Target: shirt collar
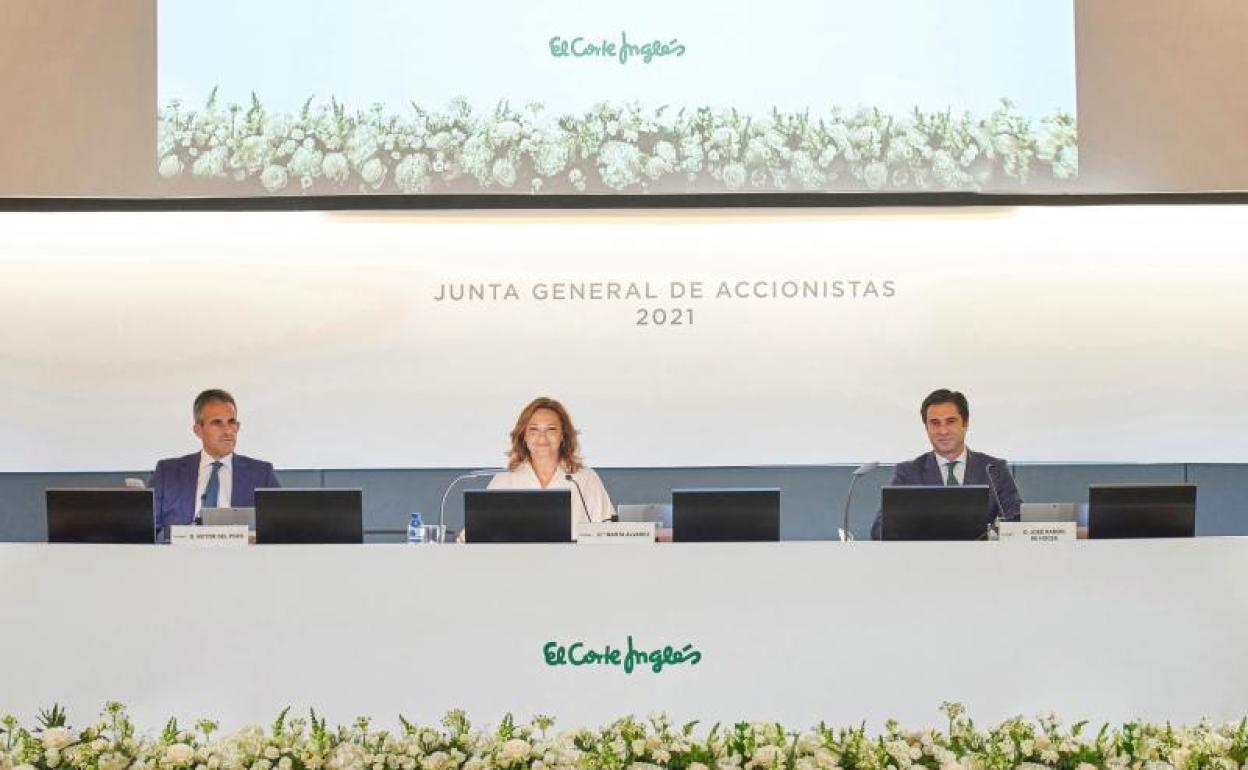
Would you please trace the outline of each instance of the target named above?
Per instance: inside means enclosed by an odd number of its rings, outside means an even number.
[[[209,468],[213,462],[221,462],[223,467],[227,469],[232,469],[232,465],[233,453],[220,458],[214,458],[205,450],[201,450],[200,469]]]
[[[967,459],[969,451],[965,445],[960,455],[952,460],[959,463],[958,467],[965,469],[967,466]],[[935,452],[933,452],[940,468],[944,469],[950,464],[951,460],[947,459],[943,456]]]

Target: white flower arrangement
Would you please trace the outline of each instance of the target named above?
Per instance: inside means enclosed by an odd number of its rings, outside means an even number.
[[[416,726],[400,716],[400,732],[373,729],[370,720],[361,718],[349,727],[330,727],[312,711],[308,719],[289,719],[287,709],[268,728],[256,726],[217,736],[218,724],[204,720],[185,730],[172,718],[158,735],[140,736],[120,704],[109,703],[97,723],[74,731],[59,707],[41,713],[34,729],[26,729],[12,716],[0,720],[0,770],[465,770],[993,770],[1242,770],[1248,766],[1248,720],[1217,727],[1206,722],[1190,727],[1134,722],[1092,731],[1084,721],[1067,728],[1054,716],[1042,716],[1034,722],[1018,717],[986,730],[977,729],[959,704],[943,704],[948,730],[905,730],[890,721],[882,735],[869,735],[864,727],[834,729],[824,724],[796,732],[779,724],[742,722],[699,732],[695,721],[676,728],[664,714],[640,720],[628,716],[598,729],[553,730],[555,720],[540,715],[524,726],[507,717],[492,731],[475,730],[463,712],[451,711],[438,727]]]
[[[1074,116],[1060,111],[1034,125],[1005,100],[987,117],[921,112],[895,117],[874,108],[849,112],[836,107],[823,117],[777,111],[757,117],[734,111],[601,104],[582,115],[548,116],[539,103],[518,110],[503,102],[489,115],[477,115],[461,98],[439,113],[413,105],[409,117],[387,114],[383,105],[352,113],[335,100],[315,106],[310,98],[297,115],[269,113],[254,94],[250,108],[219,105],[215,89],[201,110],[188,109],[176,99],[159,112],[157,171],[163,180],[186,179],[236,195],[239,183],[249,186],[243,193],[318,194],[387,192],[408,194],[539,193],[661,193],[850,191],[942,191],[1019,190],[1039,184],[1055,190],[1078,175],[1077,125]]]

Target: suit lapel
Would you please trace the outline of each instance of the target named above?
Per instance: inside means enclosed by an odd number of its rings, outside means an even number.
[[[195,502],[198,480],[198,473],[200,454],[187,455],[181,464],[181,477],[179,481],[179,497],[183,500],[191,518],[194,518]]]
[[[923,481],[925,485],[932,486],[942,486],[944,482],[940,475],[939,466],[934,453],[930,452],[924,455],[923,468]]]
[[[965,483],[969,485],[982,485],[987,483],[986,463],[982,455],[974,451],[968,450],[967,457],[967,465],[965,477]]]

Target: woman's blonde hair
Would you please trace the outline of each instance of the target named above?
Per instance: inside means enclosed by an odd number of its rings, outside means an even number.
[[[569,473],[574,473],[582,469],[582,462],[579,456],[578,434],[565,407],[557,400],[547,397],[537,397],[523,408],[510,434],[511,446],[508,455],[508,470],[513,471],[525,462],[531,459],[525,440],[526,429],[535,412],[541,409],[550,410],[557,415],[561,424],[562,439],[559,448],[559,459]]]

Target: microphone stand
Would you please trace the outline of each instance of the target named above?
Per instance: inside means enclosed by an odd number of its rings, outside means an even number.
[[[849,542],[853,540],[849,527],[850,509],[854,488],[859,478],[875,471],[879,466],[879,462],[874,461],[863,464],[851,474],[851,482],[844,502],[841,535],[841,542]]]
[[[450,493],[459,483],[468,479],[494,475],[495,474],[503,471],[503,469],[479,469],[456,476],[447,486],[442,497],[440,505],[438,524],[442,529],[445,533],[445,507]]]
[[[999,525],[1004,518],[1006,514],[1005,510],[994,483],[993,476],[994,464],[990,463],[986,465],[986,475],[990,492],[998,507],[998,515],[989,523],[986,535],[986,539],[993,539],[992,535],[996,534],[999,538]]]
[[[580,485],[571,473],[565,473],[565,480],[571,483],[576,489],[583,506],[588,523],[594,523],[588,507]]]

